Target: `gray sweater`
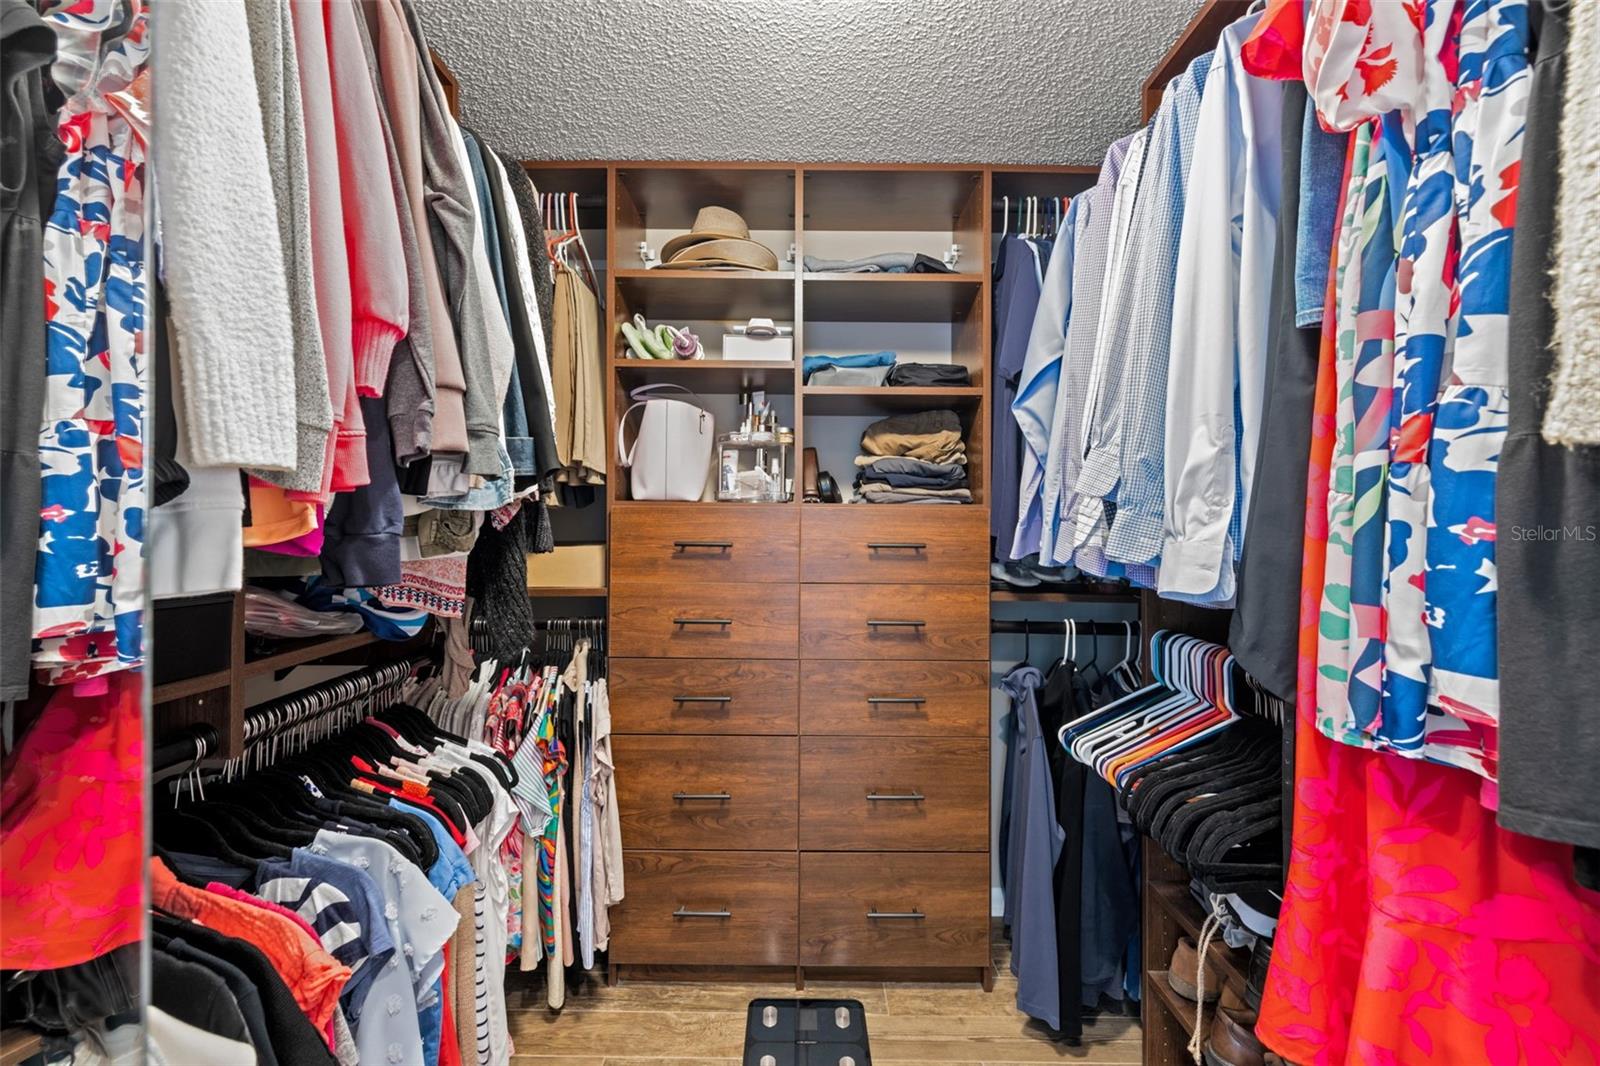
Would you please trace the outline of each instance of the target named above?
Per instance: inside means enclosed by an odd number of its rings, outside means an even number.
[[[495,389],[495,352],[488,307],[474,259],[477,222],[459,129],[449,113],[441,86],[429,61],[427,44],[413,5],[405,1],[404,7],[418,46],[419,75],[422,81],[422,136],[435,252],[454,322],[464,377],[468,448],[465,472],[496,478],[502,473],[499,459],[501,394]],[[511,363],[509,335],[503,337],[507,377]],[[506,334],[502,319],[499,333]]]
[[[293,471],[252,471],[258,478],[287,489],[308,492],[321,491],[328,438],[334,425],[324,349],[318,317],[311,252],[310,193],[298,64],[286,0],[264,0],[244,5],[254,68],[286,276],[293,338],[296,421],[296,461]]]
[[[386,412],[391,431],[394,460],[403,466],[427,456],[431,450],[433,416],[435,409],[435,381],[432,322],[419,253],[418,237],[409,208],[408,196],[387,109],[380,107],[379,116],[383,131],[407,271],[408,295],[408,333],[396,344],[385,384]],[[361,42],[381,102],[382,83],[368,18],[357,18]]]

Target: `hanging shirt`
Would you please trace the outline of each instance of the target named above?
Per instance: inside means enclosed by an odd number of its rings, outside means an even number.
[[[1067,327],[1065,348],[1040,511],[1045,525],[1042,535],[1041,565],[1065,565],[1072,562],[1072,533],[1075,528],[1070,507],[1082,464],[1081,439],[1089,376],[1093,361],[1111,234],[1111,219],[1117,183],[1132,135],[1109,146],[1094,190],[1079,199],[1081,206],[1076,221],[1071,318]]]
[[[1106,442],[1105,463],[1116,468],[1115,518],[1105,536],[1104,549],[1108,562],[1126,565],[1129,579],[1151,585],[1159,558],[1165,506],[1164,437],[1172,313],[1175,297],[1176,269],[1188,178],[1203,87],[1212,53],[1199,57],[1168,86],[1152,132],[1129,240],[1129,267],[1123,278],[1128,289],[1112,344],[1124,347],[1126,366],[1116,385],[1123,389],[1121,433]]]
[[[45,18],[57,30],[58,50],[52,76],[67,96],[56,125],[67,150],[59,168],[58,191],[43,236],[47,344],[44,406],[38,441],[41,489],[32,633],[34,664],[48,672],[50,683],[63,684],[143,664],[142,623],[145,608],[144,541],[147,487],[144,462],[146,236],[144,230],[144,174],[148,117],[142,97],[150,40],[143,0],[131,0],[124,6],[57,2],[46,5]]]
[[[1251,78],[1243,69],[1239,47],[1260,16],[1254,13],[1224,28],[1209,71],[1200,106],[1179,251],[1167,395],[1183,401],[1168,404],[1165,429],[1165,495],[1164,538],[1158,588],[1164,596],[1217,606],[1232,605],[1235,567],[1244,536],[1242,516],[1248,513],[1264,399],[1268,333],[1280,182],[1282,84]]]
[[[1087,398],[1081,449],[1085,458],[1071,507],[1075,527],[1072,534],[1075,564],[1082,570],[1099,577],[1123,577],[1123,568],[1108,561],[1103,542],[1109,527],[1108,504],[1114,504],[1118,471],[1117,449],[1120,438],[1127,390],[1124,386],[1127,348],[1121,341],[1121,327],[1127,308],[1130,234],[1140,190],[1150,126],[1134,132],[1118,182],[1112,210],[1112,233]]]
[[[1023,369],[1035,312],[1039,303],[1043,278],[1039,249],[1033,241],[1010,234],[1003,239],[997,261],[999,281],[994,298],[994,338],[995,410],[1009,410],[1017,391],[1019,378]],[[995,432],[992,472],[993,496],[990,513],[991,534],[996,538],[996,551],[1005,556],[1016,526],[1019,503],[1017,495],[1021,468],[1021,437],[1015,425],[1002,418]]]
[[[1010,556],[1014,559],[1041,552],[1043,528],[1043,487],[1050,446],[1050,436],[1059,387],[1071,301],[1074,240],[1078,199],[1073,200],[1052,248],[1010,412],[1018,424],[1023,440],[1019,478],[1018,512]]]

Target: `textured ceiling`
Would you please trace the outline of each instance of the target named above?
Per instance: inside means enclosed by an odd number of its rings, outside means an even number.
[[[459,77],[464,116],[485,138],[523,158],[1064,163],[1099,163],[1107,144],[1136,125],[1140,83],[1200,5],[1202,0],[459,0],[417,0],[429,42]]]

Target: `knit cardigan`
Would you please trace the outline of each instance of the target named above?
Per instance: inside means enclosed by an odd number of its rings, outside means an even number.
[[[297,468],[297,406],[294,331],[281,237],[243,0],[213,0],[205,3],[160,4],[153,11],[160,75],[155,84],[154,158],[161,169],[156,188],[161,216],[164,273],[173,316],[189,456],[195,466],[238,466],[287,471]]]
[[[1600,60],[1600,4],[1588,0],[1570,5],[1567,68],[1576,74],[1566,79],[1564,108],[1560,134],[1560,164],[1552,300],[1555,316],[1554,344],[1556,357],[1550,402],[1541,430],[1546,442],[1570,447],[1600,444],[1600,262],[1593,253],[1600,236],[1600,200],[1594,193],[1600,185],[1600,90],[1590,72]]]

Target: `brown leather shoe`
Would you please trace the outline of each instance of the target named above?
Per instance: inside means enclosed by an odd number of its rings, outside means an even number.
[[[1200,959],[1193,941],[1184,936],[1178,943],[1169,966],[1168,981],[1174,991],[1184,998],[1194,1002],[1200,998],[1198,990],[1199,985]],[[1221,993],[1223,981],[1219,971],[1210,959],[1206,959],[1204,973],[1204,1000],[1208,1003],[1215,1002]]]
[[[1215,1011],[1203,1055],[1205,1066],[1265,1066],[1265,1049],[1253,1031],[1256,1018],[1255,1012],[1234,1010],[1222,1006]]]

